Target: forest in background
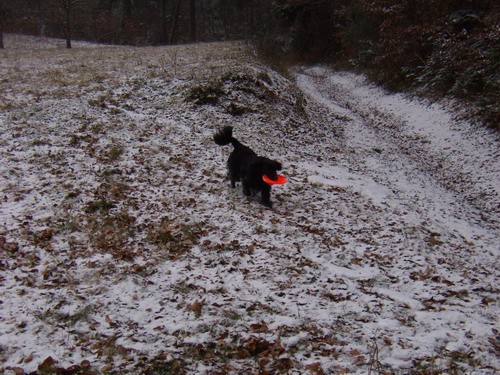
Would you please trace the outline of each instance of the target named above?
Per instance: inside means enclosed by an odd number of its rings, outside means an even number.
[[[378,82],[394,90],[415,90],[423,94],[439,97],[456,97],[471,103],[468,115],[481,118],[488,125],[498,129],[500,121],[500,25],[498,1],[447,0],[220,0],[4,0],[0,4],[0,31],[65,38],[70,48],[72,38],[107,43],[138,45],[155,45],[242,39],[252,40],[265,57],[277,65],[301,62],[314,63],[331,63],[343,68],[361,70]]]

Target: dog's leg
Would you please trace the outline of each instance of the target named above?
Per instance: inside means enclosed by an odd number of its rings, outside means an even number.
[[[272,201],[271,203],[270,198],[271,189],[270,187],[263,188],[261,192],[261,203],[270,208],[272,208]]]
[[[234,174],[229,173],[229,177],[232,189],[233,188],[237,187],[236,186],[236,180],[233,175]]]
[[[251,190],[247,184],[246,185],[245,181],[242,181],[242,184],[243,192],[246,196],[250,196],[251,194]]]

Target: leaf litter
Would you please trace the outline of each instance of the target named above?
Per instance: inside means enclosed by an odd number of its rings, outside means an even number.
[[[259,62],[249,47],[239,42],[151,48],[116,47],[77,43],[71,52],[62,48],[63,42],[7,34],[1,65],[0,261],[0,370],[11,373],[48,372],[81,373],[369,373],[495,373],[498,369],[498,208],[499,166],[497,134],[453,118],[453,111],[441,104],[430,104],[380,90],[358,75],[334,72],[325,67],[298,67],[287,79]],[[273,189],[274,209],[270,210],[229,187],[224,166],[229,150],[213,145],[212,132],[224,125],[234,125],[236,137],[261,154],[282,161],[289,183]]]

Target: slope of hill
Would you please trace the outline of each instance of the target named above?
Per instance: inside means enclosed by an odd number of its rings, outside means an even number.
[[[497,135],[454,120],[445,108],[386,94],[358,76],[333,72],[325,68],[299,68],[287,79],[258,62],[246,44],[222,43],[150,48],[99,46],[75,43],[73,51],[62,48],[63,42],[6,35],[6,50],[0,52],[0,108],[1,154],[0,177],[0,369],[8,373],[40,372],[89,373],[361,373],[494,373],[499,370],[498,345],[499,160]],[[224,164],[231,149],[216,146],[211,138],[216,128],[233,124],[236,137],[261,154],[283,161],[287,184],[273,189],[274,209],[270,210],[229,187]]]

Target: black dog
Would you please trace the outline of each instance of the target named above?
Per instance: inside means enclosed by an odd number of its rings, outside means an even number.
[[[264,157],[260,157],[252,150],[248,147],[244,145],[232,136],[233,128],[230,126],[226,126],[214,135],[214,139],[215,143],[222,146],[231,143],[234,149],[230,155],[227,164],[231,185],[234,189],[237,182],[242,181],[243,192],[247,197],[253,192],[261,191],[261,202],[268,207],[272,207],[272,203],[270,200],[271,186],[262,180],[265,174],[269,179],[274,180],[278,179],[277,171],[282,170],[282,165],[278,162]]]

